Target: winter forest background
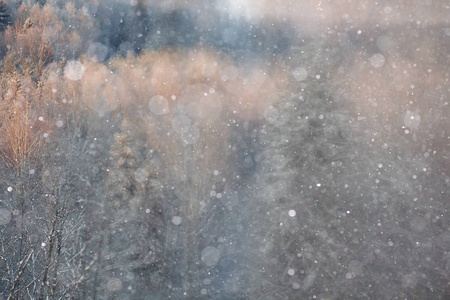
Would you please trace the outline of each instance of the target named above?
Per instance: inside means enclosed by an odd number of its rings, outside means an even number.
[[[0,299],[449,299],[450,295],[450,81],[450,2],[442,0],[316,1],[248,0],[208,1],[96,0],[11,0],[0,3],[0,294]]]

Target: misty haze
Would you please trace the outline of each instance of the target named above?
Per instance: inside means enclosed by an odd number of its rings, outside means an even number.
[[[450,299],[450,2],[442,0],[337,0],[333,1],[231,0],[2,0],[0,10],[0,300],[43,299],[224,299],[399,299]]]

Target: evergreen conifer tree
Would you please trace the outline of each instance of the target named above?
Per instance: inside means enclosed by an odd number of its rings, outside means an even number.
[[[6,4],[2,1],[0,1],[0,30],[1,32],[5,30],[11,23],[11,14]]]

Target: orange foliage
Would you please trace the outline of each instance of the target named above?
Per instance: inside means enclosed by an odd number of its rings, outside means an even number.
[[[214,97],[226,111],[235,111],[239,116],[252,119],[261,117],[265,108],[275,101],[277,93],[285,84],[285,73],[274,70],[265,70],[253,67],[249,70],[244,69],[223,55],[202,49],[187,51],[177,51],[170,49],[156,52],[146,52],[137,57],[129,57],[125,59],[117,59],[111,62],[112,74],[98,77],[98,74],[91,74],[88,67],[83,81],[90,82],[94,80],[99,84],[105,80],[114,83],[105,85],[115,92],[106,93],[116,99],[108,99],[107,102],[127,107],[134,106],[142,108],[146,108],[152,96],[160,95],[169,100],[169,106],[173,107],[178,103],[184,103],[200,101],[205,97]]]
[[[34,107],[37,103],[33,100],[34,96],[37,91],[30,77],[22,77],[17,75],[2,79],[2,96],[3,100],[0,107],[0,138],[1,142],[0,152],[0,156],[6,165],[15,169],[18,175],[27,163],[37,158],[42,147],[42,134],[45,127],[43,116],[39,116]]]
[[[33,75],[35,79],[41,75],[44,68],[51,60],[66,57],[70,57],[79,52],[80,39],[79,35],[75,32],[68,33],[64,24],[59,18],[53,7],[47,5],[42,7],[37,4],[31,6],[26,4],[22,4],[17,11],[17,18],[13,26],[10,26],[3,34],[2,44],[9,50],[9,58],[6,59],[5,66],[15,65],[10,69],[18,69],[24,75]],[[9,68],[4,68],[4,72],[8,72]]]

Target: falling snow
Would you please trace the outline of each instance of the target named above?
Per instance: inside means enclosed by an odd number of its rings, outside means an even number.
[[[83,78],[85,70],[84,66],[81,62],[77,61],[69,61],[64,69],[64,76],[70,80],[73,81],[77,81]]]
[[[0,1],[1,60],[0,151],[0,247],[0,299],[48,299],[69,297],[79,299],[447,299],[449,271],[450,127],[449,21],[450,7],[445,1],[320,1],[268,1],[246,0],[212,1],[151,1],[129,0],[17,1]]]
[[[210,267],[211,267],[217,264],[219,261],[221,257],[220,251],[216,248],[212,246],[207,246],[209,247],[204,248],[201,253],[201,259],[204,264]]]

